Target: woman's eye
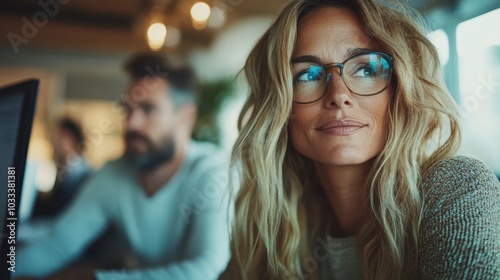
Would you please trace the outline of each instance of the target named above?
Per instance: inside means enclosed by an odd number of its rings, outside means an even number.
[[[372,77],[377,76],[377,65],[367,64],[363,66],[361,66],[355,71],[354,72],[352,76],[357,77]]]
[[[322,68],[317,66],[314,66],[304,70],[297,75],[295,81],[298,82],[307,82],[321,80],[323,77],[322,71],[323,72]]]

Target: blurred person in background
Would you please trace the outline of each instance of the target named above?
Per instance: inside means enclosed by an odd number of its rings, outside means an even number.
[[[75,121],[67,117],[65,117],[58,121],[52,138],[53,148],[53,158],[56,164],[57,170],[57,175],[55,184],[50,192],[39,192],[36,201],[33,213],[32,218],[52,218],[59,214],[68,204],[77,193],[85,180],[92,171],[87,161],[83,156],[85,139],[80,125]]]
[[[229,197],[227,191],[227,164],[214,145],[192,141],[190,137],[197,113],[195,102],[197,89],[195,77],[189,67],[173,68],[157,55],[146,54],[133,57],[124,65],[131,81],[122,103],[125,114],[125,136],[126,151],[120,159],[109,162],[86,182],[79,195],[55,224],[50,237],[19,249],[17,257],[16,276],[47,277],[68,265],[80,254],[89,243],[97,237],[112,223],[122,230],[132,250],[132,259],[127,260],[126,267],[118,271],[108,270],[98,270],[89,277],[101,280],[140,279],[216,279],[225,268],[230,257],[228,226]]]

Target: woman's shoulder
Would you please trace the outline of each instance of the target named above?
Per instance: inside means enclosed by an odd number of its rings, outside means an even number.
[[[491,276],[500,274],[500,218],[500,183],[491,170],[484,164],[477,160],[462,156],[456,156],[437,163],[428,170],[423,176],[424,209],[419,231],[421,261],[420,266],[424,279],[470,279],[472,275],[476,275],[475,279],[496,279]]]
[[[498,211],[497,215],[500,215],[500,183],[491,169],[479,160],[463,156],[455,156],[443,160],[433,165],[422,177],[422,192],[427,214],[434,213],[440,209],[453,209],[459,211],[470,211],[475,212],[480,207],[488,201],[492,204],[496,204],[492,211]]]
[[[469,193],[478,190],[487,191],[500,192],[500,183],[491,169],[482,162],[478,160],[464,156],[454,156],[440,161],[433,165],[422,177],[422,188],[425,195],[440,196],[440,194],[454,194]]]

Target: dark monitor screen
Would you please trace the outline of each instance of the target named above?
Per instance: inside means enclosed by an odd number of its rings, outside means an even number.
[[[0,258],[1,262],[0,267],[0,279],[10,279],[11,272],[15,271],[15,257],[16,237],[18,222],[18,214],[22,183],[24,172],[33,118],[38,87],[38,80],[29,80],[9,86],[0,88],[0,221],[2,236],[0,246]]]

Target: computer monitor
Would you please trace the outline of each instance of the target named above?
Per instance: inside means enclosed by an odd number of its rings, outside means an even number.
[[[2,235],[0,241],[0,279],[11,280],[11,273],[15,271],[16,249],[16,238],[18,223],[18,215],[20,198],[23,181],[28,148],[34,114],[39,81],[37,80],[28,80],[0,88],[0,222]]]

